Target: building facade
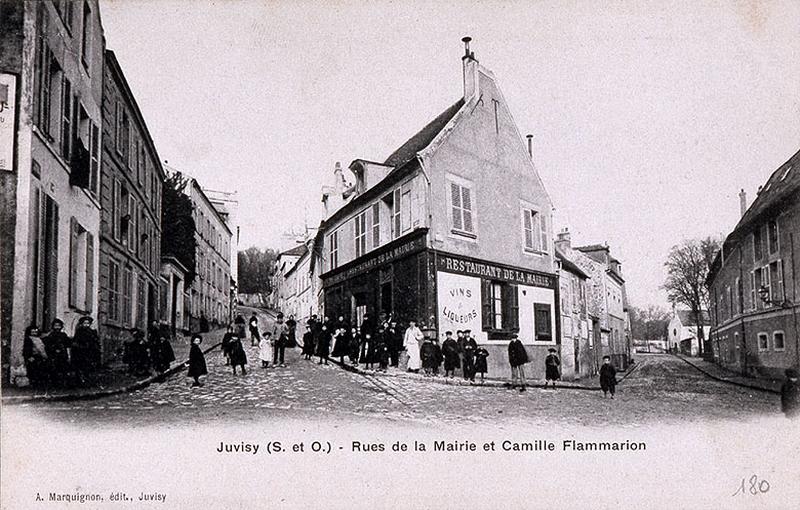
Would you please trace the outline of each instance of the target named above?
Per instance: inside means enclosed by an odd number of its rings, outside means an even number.
[[[151,321],[159,319],[161,248],[161,197],[165,174],[145,121],[113,51],[107,50],[105,56],[103,99],[103,151],[100,200],[102,208],[100,246],[100,306],[98,320],[104,359],[109,359],[120,353],[125,341],[132,337],[132,327],[146,331]]]
[[[589,326],[590,322],[587,294],[589,275],[581,269],[560,250],[556,248],[555,254],[559,264],[559,279],[561,303],[560,307],[561,333],[562,338],[561,347],[561,357],[562,379],[571,380],[589,377],[595,374],[597,370],[596,355],[594,351],[594,344]]]
[[[188,271],[184,265],[174,257],[162,257],[160,270],[159,299],[160,308],[159,313],[159,322],[168,326],[172,334],[175,335],[180,332],[188,332],[190,328],[188,320],[189,300],[186,291],[186,278]]]
[[[279,253],[276,259],[274,273],[272,279],[272,292],[275,309],[283,313],[288,316],[293,305],[298,290],[295,280],[296,276],[294,270],[297,263],[304,257],[308,258],[308,250],[306,244],[298,244],[298,245]]]
[[[693,356],[699,355],[700,349],[698,323],[702,324],[704,334],[703,336],[707,341],[710,337],[710,320],[708,311],[701,311],[699,321],[693,315],[690,310],[676,310],[668,325],[667,337],[668,349],[673,352],[678,352],[686,355]]]
[[[53,319],[62,318],[67,332],[71,334],[80,316],[97,314],[100,220],[100,162],[104,39],[97,0],[86,0],[79,2],[0,2],[0,98],[3,122],[0,152],[0,223],[2,227],[0,293],[3,377],[9,383],[18,375],[20,384],[24,384],[24,367],[21,355],[25,327],[34,323],[47,332]]]
[[[468,48],[463,60],[464,96],[427,125],[381,163],[357,158],[349,167],[356,180],[351,195],[343,194],[343,204],[326,218],[320,228],[324,313],[329,316],[343,315],[358,325],[366,314],[394,318],[403,325],[413,318],[430,334],[442,336],[447,330],[470,329],[479,343],[489,350],[489,375],[508,376],[507,345],[513,333],[519,335],[536,367],[543,367],[548,348],[559,348],[559,285],[555,268],[551,224],[553,206],[492,72],[480,65]]]
[[[786,368],[800,366],[800,350],[798,346],[799,297],[800,253],[800,151],[775,170],[761,188],[754,202],[747,209],[744,191],[740,196],[742,216],[735,228],[726,238],[711,267],[707,281],[710,292],[712,326],[710,344],[715,361],[724,366],[746,374],[779,377]]]
[[[222,217],[208,198],[195,178],[190,180],[185,190],[192,202],[195,225],[196,253],[196,275],[190,287],[190,322],[192,330],[197,330],[203,317],[213,326],[223,325],[231,322],[231,311],[232,295],[230,271],[232,232]]]

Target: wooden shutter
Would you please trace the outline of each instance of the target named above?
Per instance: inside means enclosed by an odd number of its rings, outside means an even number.
[[[70,307],[77,307],[77,287],[78,265],[79,255],[78,251],[79,247],[79,226],[74,217],[70,217],[70,237],[69,256],[68,303]]]
[[[547,223],[547,217],[545,213],[540,213],[541,242],[541,250],[546,252],[549,248],[548,234]]]
[[[377,203],[372,206],[372,220],[373,248],[379,247],[380,243],[380,205],[381,204]]]
[[[395,238],[400,236],[402,231],[401,222],[401,192],[400,187],[394,191],[393,203],[394,211],[394,236]]]
[[[87,248],[86,249],[86,273],[85,296],[85,302],[84,309],[90,313],[93,312],[94,294],[94,238],[91,233],[87,232],[86,237]]]
[[[491,281],[486,279],[481,279],[481,294],[482,316],[482,329],[485,331],[493,328],[492,302],[491,289]]]
[[[453,227],[456,230],[463,230],[463,225],[461,211],[461,193],[460,186],[451,182],[451,203]]]
[[[503,319],[507,329],[515,332],[519,331],[519,311],[518,288],[517,284],[508,284],[503,288],[507,289],[508,298],[507,305],[509,311],[508,314],[508,319]]]
[[[471,190],[466,187],[461,187],[462,203],[463,229],[468,232],[473,232],[472,210],[471,195]]]
[[[71,163],[71,154],[70,147],[72,136],[71,120],[72,114],[72,100],[71,85],[64,72],[62,75],[61,103],[62,109],[61,136],[61,154],[69,166]]]
[[[524,235],[525,247],[529,249],[534,249],[533,238],[533,234],[532,215],[531,211],[527,209],[523,209],[522,213],[523,217],[523,223]]]
[[[47,328],[56,317],[57,305],[58,260],[58,234],[59,208],[57,203],[53,199],[46,195],[46,216],[45,220],[46,224],[45,234],[46,238],[44,254],[45,260],[44,269],[43,267],[45,281],[43,301],[43,319]]]

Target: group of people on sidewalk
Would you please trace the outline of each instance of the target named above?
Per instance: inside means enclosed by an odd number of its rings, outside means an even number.
[[[123,360],[128,366],[128,373],[133,375],[142,376],[150,375],[152,370],[160,374],[169,369],[170,365],[176,358],[167,333],[163,332],[158,322],[153,320],[146,336],[142,330],[135,328],[131,329],[132,336],[124,345]]]
[[[34,387],[70,386],[75,384],[83,386],[89,383],[93,373],[100,365],[101,352],[99,338],[92,326],[93,319],[87,315],[79,319],[73,336],[71,337],[65,332],[63,321],[57,318],[52,321],[50,330],[47,335],[43,336],[38,326],[32,325],[26,328],[22,352],[28,381]]]

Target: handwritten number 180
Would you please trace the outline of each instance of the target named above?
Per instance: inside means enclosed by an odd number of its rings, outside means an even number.
[[[767,480],[759,480],[757,475],[753,475],[748,479],[743,478],[740,485],[737,490],[732,496],[736,496],[740,494],[745,495],[749,493],[751,495],[757,495],[767,493],[771,487]]]

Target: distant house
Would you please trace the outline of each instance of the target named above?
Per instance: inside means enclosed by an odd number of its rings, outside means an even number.
[[[699,339],[698,320],[690,310],[677,310],[669,324],[668,329],[668,346],[671,351],[675,352],[679,352],[686,355],[695,356],[699,355]],[[700,322],[702,325],[705,339],[709,338],[711,326],[709,312],[705,310],[700,313]]]

